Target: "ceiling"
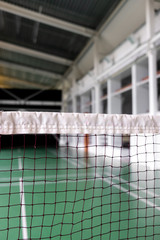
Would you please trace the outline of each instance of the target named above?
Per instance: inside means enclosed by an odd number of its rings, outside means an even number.
[[[61,81],[87,44],[96,34],[105,21],[109,18],[112,13],[122,1],[120,0],[48,0],[4,0],[0,2],[0,88],[36,88],[38,89],[53,88]]]

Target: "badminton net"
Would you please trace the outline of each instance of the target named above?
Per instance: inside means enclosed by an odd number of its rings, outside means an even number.
[[[160,239],[160,117],[119,115],[60,113],[1,112],[0,117],[0,233],[1,239],[44,239],[65,240],[92,239],[96,240],[135,239]]]

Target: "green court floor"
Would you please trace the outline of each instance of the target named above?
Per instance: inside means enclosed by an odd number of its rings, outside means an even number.
[[[144,169],[125,162],[121,168],[112,166],[102,157],[89,156],[86,169],[86,161],[82,154],[70,150],[60,149],[40,149],[14,150],[2,150],[0,153],[0,239],[9,240],[25,239],[25,233],[28,239],[81,240],[92,239],[96,240],[149,239],[160,240],[160,191],[158,179],[154,180],[155,175],[159,176],[159,172],[148,171],[147,182]],[[26,231],[24,234],[24,221],[26,221]],[[22,195],[23,195],[25,202],[22,202]],[[26,213],[22,216],[23,210]]]

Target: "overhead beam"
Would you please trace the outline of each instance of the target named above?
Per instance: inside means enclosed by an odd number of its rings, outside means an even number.
[[[52,17],[27,9],[2,1],[0,1],[0,9],[7,12],[23,17],[34,21],[38,22],[54,27],[61,29],[79,34],[84,36],[89,37],[93,36],[95,33],[95,31],[91,29],[84,27],[68,22]]]
[[[8,68],[14,70],[16,70],[29,73],[36,75],[38,75],[45,76],[45,77],[54,79],[59,80],[62,78],[62,75],[54,73],[53,73],[46,71],[37,69],[30,67],[23,66],[16,64],[11,63],[4,61],[0,61],[0,67]]]
[[[18,53],[27,55],[39,58],[45,60],[61,64],[69,66],[72,64],[72,61],[65,58],[60,57],[53,55],[41,52],[27,48],[20,46],[5,42],[1,41],[0,42],[0,48],[2,49],[9,50],[13,52],[17,52]]]
[[[47,106],[45,105],[49,106],[54,107],[52,106],[57,106],[61,107],[62,105],[62,103],[61,102],[51,101],[25,101],[22,99],[18,100],[0,100],[0,104],[3,105],[19,105],[34,106],[32,105],[37,106]]]
[[[46,85],[42,85],[42,84],[35,83],[28,81],[26,81],[10,77],[4,76],[0,76],[0,86],[3,85],[7,86],[6,87],[8,86],[9,88],[19,86],[29,88],[45,89],[46,87]]]

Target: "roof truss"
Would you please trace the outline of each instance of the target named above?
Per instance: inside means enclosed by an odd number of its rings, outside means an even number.
[[[0,61],[0,66],[5,67],[3,68],[8,68],[14,70],[18,70],[24,72],[30,73],[32,74],[44,76],[49,78],[54,79],[60,80],[62,77],[62,75],[53,73],[46,71],[38,69],[35,69],[31,67],[22,66],[17,64],[11,63],[4,61]]]
[[[65,58],[59,57],[55,55],[51,55],[46,53],[41,52],[27,48],[16,45],[9,43],[1,41],[0,42],[0,48],[7,50],[11,50],[10,51],[19,53],[35,57],[39,58],[53,62],[58,63],[64,65],[68,65],[69,67],[72,63],[72,61]]]
[[[29,86],[31,88],[44,89],[46,86],[42,84],[36,83],[34,83],[30,81],[26,81],[19,79],[6,76],[0,76],[0,87],[12,88],[16,86],[23,87],[29,88],[27,87]]]
[[[94,35],[95,33],[95,31],[91,29],[75,24],[68,22],[52,17],[45,15],[40,12],[39,13],[31,10],[27,9],[2,1],[0,1],[0,9],[9,13],[10,13],[38,22],[54,27],[65,30],[82,35],[88,37],[90,37]]]

